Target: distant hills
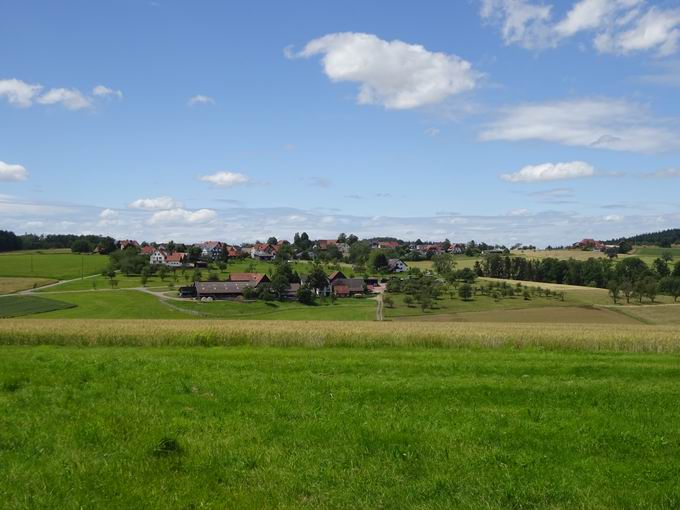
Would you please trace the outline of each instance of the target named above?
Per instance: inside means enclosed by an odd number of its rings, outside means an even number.
[[[629,237],[624,237],[607,241],[608,244],[619,244],[625,241],[627,241],[635,245],[649,244],[650,245],[657,245],[663,247],[669,247],[674,244],[680,244],[680,228],[676,228],[657,232],[640,234]]]

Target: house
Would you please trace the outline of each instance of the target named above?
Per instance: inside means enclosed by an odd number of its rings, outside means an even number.
[[[131,247],[137,249],[139,249],[140,246],[138,242],[134,240],[120,240],[116,242],[116,244],[120,250],[124,250]]]
[[[224,244],[218,241],[208,241],[198,245],[201,249],[201,257],[212,260],[217,260],[221,255]]]
[[[196,296],[197,298],[226,299],[234,299],[243,296],[244,290],[248,288],[254,288],[258,285],[252,281],[246,281],[230,282],[195,282]]]
[[[236,247],[230,245],[227,249],[227,255],[229,259],[241,258],[242,254],[241,250]]]
[[[150,255],[150,262],[152,265],[157,264],[165,264],[166,259],[167,255],[164,251],[156,249],[155,249],[153,253]]]
[[[346,279],[346,276],[340,271],[333,271],[328,277],[329,283],[332,285],[336,280],[341,279]]]
[[[290,299],[292,300],[297,299],[297,293],[300,288],[301,288],[301,284],[299,283],[291,283],[285,293],[283,297],[286,299]]]
[[[171,254],[165,256],[165,265],[171,267],[181,267],[184,263],[187,257],[187,254],[182,252],[175,252]]]
[[[605,244],[601,241],[599,241],[592,239],[583,239],[577,243],[573,247],[578,248],[585,250],[604,251],[606,248]]]
[[[395,249],[399,247],[400,243],[396,241],[379,241],[376,247],[379,249]]]
[[[409,269],[406,263],[399,259],[388,259],[388,269],[390,272],[397,273],[405,272]]]
[[[452,254],[464,254],[466,250],[466,245],[463,243],[452,243],[448,251]]]
[[[233,282],[249,282],[254,283],[255,288],[256,287],[263,283],[268,283],[272,280],[265,274],[261,273],[230,273],[229,276],[228,281]]]
[[[324,251],[338,244],[337,240],[317,240],[316,243],[315,248],[316,248],[321,251]]]
[[[338,297],[349,297],[357,295],[363,295],[366,291],[366,286],[364,280],[360,278],[337,278],[331,285],[331,292]]]
[[[146,245],[141,248],[141,253],[142,255],[151,256],[156,250],[156,248],[150,245]]]
[[[349,257],[350,253],[350,245],[346,243],[337,243],[336,246],[338,250],[343,257]]]
[[[250,257],[254,259],[261,260],[272,260],[276,256],[278,249],[275,245],[264,243],[256,243],[250,250]]]
[[[180,287],[178,291],[179,293],[179,297],[189,298],[190,297],[196,297],[196,289],[195,285],[190,285],[188,286],[184,286]]]

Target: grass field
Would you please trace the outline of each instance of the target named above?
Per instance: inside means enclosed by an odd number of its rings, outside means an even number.
[[[453,255],[453,260],[455,261],[457,270],[468,268],[472,269],[476,261],[482,259],[479,257],[470,257],[463,255]],[[409,268],[418,268],[424,271],[432,269],[433,265],[432,261],[426,260],[419,261],[410,261],[406,262]]]
[[[3,506],[10,508],[617,508],[673,508],[680,499],[680,428],[679,387],[680,360],[670,355],[575,352],[547,352],[530,347],[522,349],[356,348],[341,347],[321,349],[268,347],[196,348],[93,348],[4,346],[0,351],[0,446],[0,475]],[[163,332],[140,334],[136,335],[143,343],[162,338]]]
[[[33,277],[48,278],[61,280],[81,277],[81,270],[85,276],[99,273],[103,268],[107,266],[109,261],[108,257],[100,255],[83,255],[68,253],[64,253],[60,250],[56,253],[47,250],[43,252],[18,253],[12,252],[0,255],[0,276],[17,277]]]
[[[0,277],[0,294],[7,294],[42,286],[57,282],[56,280],[43,278],[29,278],[7,277]]]
[[[368,299],[339,299],[334,304],[329,301],[319,303],[315,306],[302,305],[296,302],[270,302],[256,301],[252,302],[220,301],[201,303],[189,300],[172,300],[162,301],[156,296],[133,290],[102,290],[98,291],[66,292],[43,294],[77,306],[76,308],[51,312],[46,316],[53,318],[124,319],[192,319],[201,318],[224,319],[244,319],[257,320],[261,319],[294,320],[375,320],[376,302]]]
[[[0,297],[0,318],[15,317],[45,313],[57,310],[61,310],[73,307],[74,305],[66,302],[35,296],[19,295],[14,296],[8,296]]]

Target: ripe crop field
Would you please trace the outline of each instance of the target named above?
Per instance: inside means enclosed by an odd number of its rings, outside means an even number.
[[[418,329],[381,323],[348,324],[233,323],[227,328],[209,322],[25,321],[0,321],[0,341],[6,344],[56,343],[52,346],[3,345],[0,349],[0,491],[6,508],[669,508],[680,499],[679,377],[680,359],[663,351],[679,352],[678,329],[637,327],[535,328],[491,328],[487,325],[421,325]],[[202,343],[233,347],[141,347],[168,344],[196,345]],[[647,353],[611,352],[615,348],[656,351]]]
[[[86,276],[98,273],[108,265],[110,258],[100,255],[82,255],[67,253],[45,251],[41,252],[17,253],[11,252],[4,254],[0,254],[0,276],[23,277],[35,277],[56,279],[60,280],[65,279],[79,278],[82,274]]]
[[[8,294],[49,284],[57,282],[56,280],[43,278],[33,278],[11,277],[0,277],[0,294]]]

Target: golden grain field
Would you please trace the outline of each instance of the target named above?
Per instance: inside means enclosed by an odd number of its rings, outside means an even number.
[[[60,320],[38,319],[30,321],[6,319],[0,322],[0,344],[17,345],[148,346],[220,346],[243,345],[277,346],[328,347],[338,346],[368,348],[377,346],[494,348],[505,347],[515,348],[536,347],[557,350],[643,352],[680,352],[680,326],[654,326],[630,324],[583,324],[576,327],[572,324],[524,324],[369,322],[355,323],[328,321],[304,322],[256,321],[108,320]]]

